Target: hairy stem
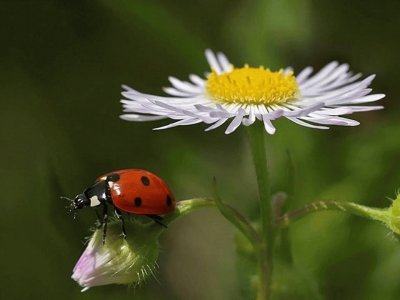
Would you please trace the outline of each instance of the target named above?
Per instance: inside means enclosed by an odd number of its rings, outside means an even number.
[[[166,216],[163,221],[166,224],[172,223],[174,221],[182,217],[187,215],[192,212],[200,208],[211,207],[212,207],[216,206],[214,201],[212,200],[214,199],[204,198],[192,198],[194,199],[182,200],[177,202],[176,208],[174,212]]]
[[[243,216],[235,209],[229,205],[223,202],[219,197],[216,191],[215,181],[214,186],[215,199],[205,198],[195,198],[186,200],[178,201],[176,208],[174,212],[168,215],[163,219],[163,223],[167,224],[171,223],[180,218],[185,216],[194,211],[200,208],[211,207],[217,207],[223,216],[241,232],[247,237],[254,247],[257,247],[259,240],[257,233],[244,216]],[[161,229],[157,225],[156,228]]]
[[[275,221],[277,226],[283,227],[288,226],[297,220],[302,218],[312,213],[328,210],[340,211],[352,214],[366,218],[375,220],[385,222],[387,218],[387,214],[386,209],[375,208],[369,207],[351,202],[329,201],[316,201],[311,203],[307,204],[303,207],[286,213],[279,217]]]

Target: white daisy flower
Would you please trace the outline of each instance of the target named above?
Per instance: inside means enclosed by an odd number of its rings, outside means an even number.
[[[204,122],[211,125],[205,130],[211,130],[227,123],[226,134],[234,132],[241,124],[248,126],[252,124],[257,120],[263,122],[266,131],[270,134],[274,134],[276,130],[272,122],[280,117],[284,117],[300,125],[320,129],[329,129],[328,125],[356,126],[360,122],[340,116],[352,113],[382,109],[384,106],[366,106],[362,104],[373,102],[384,98],[385,94],[370,94],[372,89],[368,88],[376,75],[372,75],[360,81],[361,74],[350,73],[348,64],[340,64],[334,60],[312,76],[313,67],[306,67],[296,77],[290,67],[274,72],[262,66],[258,68],[253,68],[246,65],[241,68],[235,68],[223,53],[214,54],[211,50],[206,50],[205,55],[212,71],[205,74],[205,79],[193,74],[189,75],[189,81],[182,81],[174,77],[168,77],[172,86],[163,89],[170,97],[156,96],[139,92],[127,86],[123,86],[124,90],[121,94],[126,98],[121,101],[123,105],[125,114],[121,115],[122,119],[130,121],[150,121],[169,118],[177,121],[154,129],[164,129],[182,125],[190,125]]]

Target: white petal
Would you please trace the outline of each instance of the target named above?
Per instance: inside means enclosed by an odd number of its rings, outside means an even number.
[[[207,60],[212,70],[214,70],[217,74],[221,74],[222,72],[221,67],[218,62],[214,54],[210,49],[206,49],[205,54]]]
[[[303,83],[304,79],[305,81],[313,71],[313,69],[312,67],[308,67],[304,69],[296,76],[296,80],[299,85]]]
[[[333,116],[331,117],[321,118],[318,116],[314,116],[316,117],[302,117],[301,119],[315,123],[320,124],[327,125],[331,125],[350,126],[356,126],[360,124],[358,121],[353,120],[345,118]]]
[[[283,75],[287,75],[289,73],[293,73],[293,68],[292,67],[288,67],[283,70]]]
[[[290,117],[296,117],[308,115],[308,114],[321,108],[325,105],[324,102],[318,102],[314,104],[304,108],[299,108],[292,105],[291,106],[287,105],[289,107],[293,109],[290,111],[286,111],[282,114],[285,116]]]
[[[219,110],[214,110],[216,111],[213,111],[209,114],[211,118],[228,118],[232,117],[232,114],[228,112]]]
[[[330,83],[336,79],[341,76],[346,77],[345,73],[348,71],[349,67],[349,65],[347,64],[343,64],[339,66],[333,71],[328,75],[326,77],[322,78],[316,83],[311,87],[315,89],[324,86]],[[306,86],[306,84],[303,85]]]
[[[148,99],[143,95],[139,93],[135,92],[123,92],[121,93],[125,98],[137,101],[147,101]]]
[[[323,108],[323,109],[318,111],[318,114],[325,115],[342,115],[351,114],[353,111],[351,107],[338,107],[334,108]]]
[[[194,105],[197,110],[201,112],[209,112],[207,113],[214,111],[215,109],[215,107],[205,106],[206,105],[196,104],[198,105]]]
[[[189,78],[195,85],[202,87],[206,86],[205,85],[206,80],[203,79],[197,75],[193,74],[191,74],[190,73]]]
[[[187,97],[191,95],[185,92],[179,91],[177,89],[170,87],[165,87],[164,86],[163,91],[166,93],[173,96],[183,97]]]
[[[268,108],[264,105],[258,105],[257,107],[260,114],[260,116],[259,116],[262,121],[264,115],[268,116],[268,119],[273,120],[274,120],[282,116],[284,112],[278,105],[277,108],[273,108],[267,109]]]
[[[216,107],[216,109],[210,113],[210,117],[217,118],[229,118],[237,114],[237,111],[229,112],[220,104],[217,104]]]
[[[136,121],[140,122],[145,121],[152,121],[159,120],[167,118],[167,116],[151,116],[147,115],[129,114],[123,114],[125,115],[121,115],[120,118],[127,121]]]
[[[243,125],[248,126],[252,125],[255,121],[256,120],[255,113],[255,107],[254,105],[250,105],[249,110],[249,117],[247,118],[243,118],[243,122],[242,120]]]
[[[321,69],[318,73],[302,83],[301,85],[303,89],[304,88],[310,87],[313,85],[317,83],[325,77],[329,75],[334,69],[336,69],[339,64],[335,61],[333,61]]]
[[[127,85],[124,85],[124,84],[120,86],[126,91],[132,91],[137,92],[137,91]]]
[[[147,94],[135,92],[136,93],[130,92],[124,92],[120,93],[126,98],[132,100],[145,102],[152,101],[160,101],[177,102],[181,103],[184,101],[192,103],[201,99],[202,98],[198,98],[203,95],[201,94],[196,95],[193,97],[182,98],[172,97],[166,97]]]
[[[224,53],[219,52],[217,55],[218,60],[221,67],[224,72],[230,72],[233,68],[232,64],[231,64],[227,58]]]
[[[242,121],[243,117],[245,114],[245,113],[244,109],[240,109],[237,115],[232,121],[228,127],[225,132],[225,134],[229,134],[235,131],[240,125]]]
[[[280,108],[272,110],[267,114],[270,120],[274,120],[279,118],[284,115],[284,110]]]
[[[190,119],[184,119],[177,122],[172,123],[161,127],[154,128],[153,130],[159,130],[171,128],[178,126],[186,125],[190,125],[197,124],[202,122],[202,120],[193,118],[188,118]]]
[[[181,114],[197,118],[200,116],[188,110],[182,109],[178,107],[170,105],[164,102],[160,101],[156,101],[155,103],[159,106],[163,108],[165,108],[175,112],[181,113]]]
[[[276,129],[273,125],[271,121],[270,120],[267,115],[262,115],[263,123],[264,123],[264,127],[267,132],[268,133],[272,135],[275,133]]]
[[[351,82],[347,81],[345,85],[342,84],[342,82],[340,87],[335,87],[332,85],[327,86],[323,89],[312,89],[308,88],[300,89],[301,90],[301,94],[305,97],[310,97],[318,95],[325,94],[330,97],[332,96],[336,96],[349,92],[353,91],[366,89],[368,86],[372,81],[375,76],[373,75],[372,75],[359,82],[357,82],[350,84],[346,84]]]
[[[310,101],[314,102],[315,101],[323,101],[328,105],[339,103],[347,102],[348,100],[355,99],[362,97],[366,95],[371,92],[371,89],[357,89],[343,93],[342,92],[338,93],[334,92],[325,93],[321,93],[321,96],[315,97],[305,97],[299,101],[298,102],[298,103]]]
[[[355,89],[363,89],[367,87],[372,81],[375,76],[376,75],[372,75],[359,82],[354,82],[361,77],[360,73],[353,76],[349,73],[343,74],[338,77],[334,81],[326,83],[327,84],[317,86],[317,87],[313,86],[312,88],[307,88],[306,90],[307,94],[313,95],[317,95],[323,92],[332,92],[349,91]]]
[[[329,129],[329,127],[323,126],[319,126],[307,123],[297,118],[287,117],[287,119],[291,120],[293,122],[306,127],[317,129]]]
[[[181,91],[187,92],[193,94],[194,94],[198,93],[202,91],[202,88],[199,88],[199,87],[189,83],[189,82],[182,81],[174,77],[170,76],[168,78],[172,85],[177,89]]]
[[[374,95],[370,95],[346,102],[347,103],[352,104],[356,104],[365,103],[374,102],[381,99],[385,97],[385,94],[372,94]]]
[[[209,131],[215,129],[225,123],[228,119],[227,118],[225,119],[221,119],[216,122],[212,125],[205,129],[205,131]]]
[[[351,109],[352,112],[362,112],[378,110],[384,109],[384,107],[382,106],[350,106],[346,107],[342,107],[345,108]]]

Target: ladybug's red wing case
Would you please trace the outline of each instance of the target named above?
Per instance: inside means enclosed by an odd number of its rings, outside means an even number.
[[[103,180],[107,177],[112,179],[109,183],[112,201],[115,206],[121,210],[130,213],[148,215],[162,215],[170,212],[175,209],[175,199],[167,184],[160,178],[156,175],[148,171],[137,169],[127,169],[113,172],[105,175],[98,179]]]

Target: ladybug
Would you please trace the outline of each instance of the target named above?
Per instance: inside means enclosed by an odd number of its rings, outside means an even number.
[[[122,212],[130,214],[143,215],[147,216],[162,226],[167,227],[162,222],[162,217],[160,216],[174,211],[176,203],[174,196],[166,183],[158,176],[148,171],[139,169],[125,169],[111,172],[99,177],[92,186],[85,189],[82,193],[77,195],[71,202],[70,211],[75,211],[87,207],[102,207],[102,219],[98,215],[101,226],[103,226],[103,243],[105,243],[108,219],[108,208],[111,207],[122,225],[122,234],[125,239],[126,235],[125,225]]]

